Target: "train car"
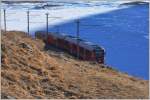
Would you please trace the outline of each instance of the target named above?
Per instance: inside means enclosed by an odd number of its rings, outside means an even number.
[[[81,59],[89,61],[97,61],[99,63],[104,63],[105,53],[105,52],[104,48],[101,47],[90,42],[88,42],[84,40],[68,35],[64,34],[52,33],[48,33],[48,37],[46,36],[46,32],[40,31],[39,31],[35,33],[35,35],[37,38],[41,38],[42,39],[49,44],[55,46],[55,47],[60,48],[66,51],[75,56],[77,56]]]

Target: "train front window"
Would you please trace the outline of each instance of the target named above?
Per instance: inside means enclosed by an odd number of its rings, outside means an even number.
[[[104,55],[103,54],[102,52],[104,52],[100,49],[102,48],[96,47],[94,51],[96,56],[96,58],[99,58]]]

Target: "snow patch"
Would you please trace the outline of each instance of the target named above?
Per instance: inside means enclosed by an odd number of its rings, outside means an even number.
[[[65,7],[65,2],[63,7],[62,5],[61,10],[58,6],[58,9],[38,9],[40,10],[32,9],[30,11],[30,29],[32,32],[33,33],[39,29],[40,28],[45,26],[46,28],[46,17],[45,13],[47,13],[48,12],[50,17],[62,17],[57,19],[53,18],[49,18],[49,25],[52,26],[57,25],[61,23],[69,22],[69,21],[85,17],[102,13],[104,13],[115,10],[120,9],[122,9],[117,6],[111,6],[112,3],[100,2],[99,3],[95,1],[95,4],[93,0],[93,2],[88,2],[88,3],[93,6],[85,6],[87,7],[79,6],[69,6],[71,7],[66,6]],[[8,9],[6,9],[7,30],[14,30],[23,31],[27,31],[27,9],[34,8],[35,5],[31,3],[24,3],[19,6],[9,5],[4,5],[2,8],[8,7]],[[2,30],[4,27],[4,22],[3,11],[1,8],[1,20],[2,20],[1,24]],[[83,3],[82,1],[82,4],[85,4],[85,2]],[[36,5],[37,7],[37,4]],[[95,5],[96,4],[98,5]],[[106,5],[107,4],[109,5]]]

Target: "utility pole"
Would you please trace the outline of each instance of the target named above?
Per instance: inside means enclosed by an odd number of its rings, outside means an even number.
[[[55,32],[59,34],[60,30],[59,28],[60,28],[58,24],[56,27],[57,28],[57,32]]]
[[[77,31],[76,35],[77,39],[77,57],[78,59],[80,55],[79,54],[79,44],[80,32],[80,20],[78,18],[76,22],[77,24]]]
[[[46,37],[48,40],[48,15],[50,14],[46,13]]]
[[[4,8],[4,30],[6,34],[6,10]]]
[[[77,25],[77,35],[76,33],[78,39],[80,36],[79,37],[80,33],[80,20],[79,19],[76,21]]]
[[[27,14],[27,31],[29,36],[30,29],[29,26],[30,28],[29,22],[30,24],[29,19],[30,21],[29,17],[29,13],[30,13],[28,9]]]

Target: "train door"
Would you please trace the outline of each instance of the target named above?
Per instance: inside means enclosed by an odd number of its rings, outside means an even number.
[[[103,57],[102,50],[98,47],[96,47],[94,51],[95,51],[96,62],[97,60],[99,63],[103,63]]]

